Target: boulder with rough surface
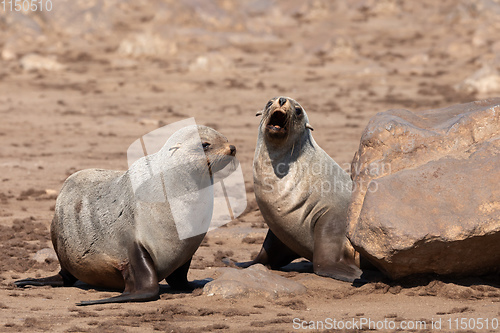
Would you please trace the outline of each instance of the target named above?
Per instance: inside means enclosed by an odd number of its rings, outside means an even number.
[[[417,273],[435,273],[445,275],[477,275],[499,270],[500,264],[500,98],[496,98],[439,109],[416,112],[404,110],[390,110],[376,115],[369,123],[363,133],[359,149],[354,158],[351,168],[355,186],[349,212],[349,239],[360,254],[390,277],[395,279]]]

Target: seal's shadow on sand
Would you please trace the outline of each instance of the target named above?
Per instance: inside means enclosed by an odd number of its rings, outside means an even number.
[[[202,280],[194,280],[189,282],[190,289],[176,289],[172,288],[166,283],[160,283],[159,286],[160,290],[159,291],[160,298],[164,294],[188,294],[192,293],[196,289],[202,289],[205,285],[214,280],[211,278],[207,278]],[[79,280],[72,286],[86,291],[109,292],[116,292],[120,293],[123,291],[120,289],[102,288],[90,285]]]
[[[463,277],[441,276],[434,274],[426,274],[409,276],[398,280],[391,280],[382,273],[374,268],[369,269],[364,269],[361,279],[356,279],[352,284],[353,287],[359,288],[367,284],[377,284],[382,288],[394,288],[398,290],[405,290],[422,287],[421,293],[431,295],[438,292],[439,287],[447,284],[462,287],[469,287],[476,291],[481,291],[484,293],[494,292],[493,288],[500,288],[500,273],[482,276]],[[314,273],[313,269],[313,265],[310,261],[304,260],[299,261],[295,261],[279,269],[279,271],[305,273]],[[450,291],[442,291],[442,293],[449,293]],[[454,289],[450,285],[448,289]]]
[[[352,285],[358,289],[366,285],[371,285],[372,288],[379,289],[384,293],[389,292],[394,294],[398,294],[404,292],[409,295],[413,294],[421,296],[440,296],[455,299],[482,299],[496,296],[500,287],[500,275],[496,274],[479,276],[442,276],[435,274],[423,274],[410,276],[396,280],[391,280],[380,272],[374,271],[363,271],[362,279],[354,281]]]
[[[374,269],[365,269],[360,279],[357,279],[351,284],[356,287],[359,287],[367,283],[378,282],[382,282],[385,280],[389,280],[381,272]],[[299,261],[295,261],[287,265],[280,268],[280,271],[290,272],[307,273],[314,273],[313,263],[307,260],[303,260]]]
[[[207,279],[199,280],[194,280],[189,282],[189,285],[190,289],[186,289],[184,290],[171,288],[168,284],[160,284],[160,298],[162,294],[189,294],[193,292],[194,290],[198,289],[202,289],[205,285],[214,280],[211,278],[205,278]]]
[[[314,273],[313,267],[313,263],[307,260],[301,260],[300,262],[296,261],[293,262],[287,265],[280,268],[281,271],[289,272],[310,273]]]

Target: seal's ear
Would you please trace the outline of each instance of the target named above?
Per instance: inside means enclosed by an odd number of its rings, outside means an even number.
[[[172,151],[171,156],[181,147],[181,143],[177,143],[177,144],[173,146],[168,150],[171,151]]]
[[[256,115],[257,116],[261,116],[263,114],[263,110],[261,110],[257,112]]]
[[[308,123],[307,124],[306,122],[305,127],[311,130],[312,132],[314,130],[312,126]]]

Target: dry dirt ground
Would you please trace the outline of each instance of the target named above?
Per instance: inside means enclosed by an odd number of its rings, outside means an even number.
[[[215,277],[225,255],[237,261],[248,260],[259,250],[267,230],[253,197],[252,162],[259,119],[254,116],[272,96],[285,95],[295,98],[307,110],[315,139],[346,170],[356,150],[364,127],[374,114],[391,108],[428,109],[499,95],[500,3],[493,0],[420,1],[363,0],[345,1],[197,1],[149,1],[146,7],[134,1],[95,1],[52,1],[53,11],[19,13],[0,7],[0,331],[115,332],[167,331],[172,332],[223,331],[227,332],[288,331],[303,327],[324,329],[315,321],[342,321],[339,331],[367,331],[369,326],[351,327],[347,322],[388,322],[379,331],[449,332],[499,331],[491,328],[500,321],[500,290],[498,277],[450,279],[427,276],[396,282],[382,280],[357,287],[300,270],[278,271],[280,275],[305,284],[309,292],[301,297],[228,299],[204,296],[199,288],[191,293],[174,292],[162,281],[161,299],[155,302],[75,307],[76,302],[116,295],[117,291],[101,290],[82,284],[69,288],[15,288],[12,283],[15,279],[52,274],[58,270],[57,261],[36,262],[30,258],[39,250],[50,246],[49,228],[58,191],[67,175],[84,168],[127,169],[126,150],[135,139],[165,124],[191,117],[222,132],[237,148],[237,156],[243,168],[248,199],[247,210],[236,220],[209,234],[195,255],[188,279],[201,280]],[[478,329],[480,317],[488,320],[488,329]]]

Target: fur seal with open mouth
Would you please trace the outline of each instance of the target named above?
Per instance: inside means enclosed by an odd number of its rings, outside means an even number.
[[[65,182],[57,199],[54,217],[51,226],[51,237],[61,268],[59,273],[48,278],[18,280],[14,284],[20,287],[30,285],[72,286],[77,280],[96,286],[123,289],[123,293],[119,296],[98,300],[82,302],[78,305],[154,300],[159,297],[159,281],[165,279],[172,288],[188,288],[187,274],[192,257],[202,241],[205,233],[196,234],[192,237],[180,237],[174,216],[174,210],[167,200],[157,200],[156,196],[163,196],[166,188],[175,196],[187,193],[189,183],[202,190],[213,183],[212,175],[234,161],[236,149],[226,138],[212,128],[193,125],[181,129],[174,133],[157,153],[139,159],[126,172],[96,169],[82,170],[70,176]],[[207,224],[212,217],[211,202],[209,197],[202,214],[192,214],[184,207],[178,212],[196,220],[187,223]],[[135,189],[132,180],[141,178],[145,180]]]
[[[284,266],[297,258],[302,257],[312,261],[315,274],[351,282],[360,277],[362,272],[355,264],[355,251],[346,236],[347,226],[347,213],[351,195],[352,182],[348,174],[314,141],[306,113],[300,104],[288,97],[276,97],[269,101],[263,111],[258,112],[257,116],[262,115],[253,165],[254,189],[257,202],[269,230],[260,252],[252,262],[236,264],[241,267],[247,267],[253,264],[261,263],[275,269]]]

